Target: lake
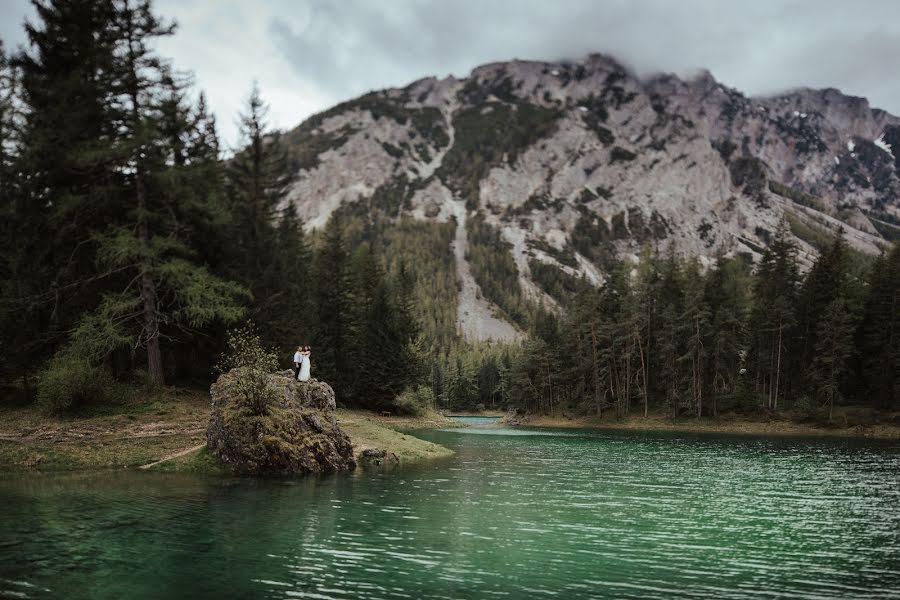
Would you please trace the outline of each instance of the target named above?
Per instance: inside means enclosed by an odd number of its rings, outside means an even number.
[[[429,431],[419,435],[455,449],[456,456],[390,471],[294,480],[226,480],[128,471],[69,475],[3,475],[0,484],[0,597],[19,598],[542,598],[900,598],[900,442],[812,438],[778,438],[602,431],[516,430],[478,421],[469,430]]]

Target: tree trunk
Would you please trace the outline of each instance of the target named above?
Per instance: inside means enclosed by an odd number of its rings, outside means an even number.
[[[779,325],[778,338],[777,359],[776,364],[775,383],[773,403],[773,410],[777,411],[778,407],[778,398],[780,377],[781,363],[782,337],[783,325],[780,321]]]
[[[647,367],[644,352],[643,344],[640,337],[640,332],[636,328],[635,335],[639,350],[639,354],[641,362],[641,376],[643,384],[643,395],[644,417],[648,417],[648,384]]]
[[[146,342],[148,374],[152,383],[159,385],[164,385],[164,376],[159,339],[159,326],[157,306],[157,296],[155,284],[147,268],[146,264],[142,262],[139,267],[141,271],[141,296],[143,303],[143,330]],[[136,177],[136,189],[138,200],[139,224],[138,230],[140,241],[145,247],[149,247],[149,232],[146,220],[146,192],[142,178],[139,172]]]
[[[600,393],[599,368],[597,356],[597,340],[595,328],[595,324],[592,320],[591,324],[592,346],[593,380],[595,393],[595,401],[598,418],[602,416]]]

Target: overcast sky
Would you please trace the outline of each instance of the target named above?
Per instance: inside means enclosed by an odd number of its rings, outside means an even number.
[[[403,85],[427,75],[464,77],[476,65],[511,58],[549,60],[579,58],[591,52],[611,53],[643,75],[661,70],[686,75],[702,67],[710,70],[717,79],[750,95],[773,93],[795,87],[836,87],[847,93],[864,96],[874,105],[900,115],[900,79],[897,75],[897,61],[900,56],[900,0],[757,0],[753,2],[716,0],[156,0],[157,12],[178,21],[179,32],[160,46],[179,68],[195,72],[197,86],[206,92],[227,145],[237,143],[235,118],[255,78],[270,106],[273,126],[291,128],[313,113],[370,90]],[[0,0],[0,35],[8,49],[25,41],[20,24],[31,11],[28,0]]]

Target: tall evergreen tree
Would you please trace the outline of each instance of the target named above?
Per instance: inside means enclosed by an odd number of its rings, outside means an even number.
[[[115,274],[115,270],[97,272],[95,233],[105,226],[116,206],[120,176],[115,167],[120,157],[114,147],[119,135],[110,105],[117,82],[114,71],[116,44],[113,25],[115,14],[113,4],[107,0],[32,1],[37,20],[24,26],[29,46],[11,59],[19,76],[23,114],[17,171],[23,175],[9,221],[16,249],[9,255],[16,284],[15,301],[7,314],[23,326],[17,330],[24,335],[16,342],[16,350],[25,368],[38,366],[63,343],[82,313],[96,305],[102,292],[105,278]]]
[[[232,276],[251,290],[254,300],[250,308],[250,317],[258,326],[264,343],[277,346],[289,345],[298,334],[291,330],[287,318],[299,324],[299,313],[304,303],[303,293],[296,297],[290,294],[303,291],[287,278],[303,276],[306,258],[302,240],[294,242],[286,238],[287,229],[298,231],[296,213],[290,207],[279,210],[291,179],[283,147],[277,143],[276,134],[270,131],[267,119],[268,107],[262,99],[258,86],[254,83],[245,107],[239,118],[242,148],[229,163],[228,174],[229,207],[233,218],[229,251]],[[278,231],[279,216],[283,226]]]
[[[341,398],[352,390],[352,380],[349,356],[354,326],[353,321],[353,301],[349,259],[344,240],[343,223],[339,213],[334,213],[325,227],[320,244],[315,254],[313,279],[315,312],[314,347],[317,368],[322,378],[330,382]]]
[[[726,259],[720,256],[717,260],[716,266],[708,275],[706,290],[706,302],[711,310],[708,371],[708,378],[711,388],[712,412],[716,417],[722,399],[737,396],[740,381],[746,374],[741,374],[742,361],[748,346],[747,320],[750,308],[750,270],[748,262],[740,258]]]
[[[777,230],[774,240],[764,252],[760,261],[754,287],[754,297],[751,324],[754,335],[751,358],[754,364],[757,389],[767,408],[777,410],[779,401],[784,395],[788,370],[788,345],[796,323],[795,309],[799,275],[795,255],[795,248],[789,237],[786,223],[782,223]]]
[[[863,359],[863,373],[867,390],[877,406],[883,409],[894,409],[900,405],[900,245],[895,244],[889,252],[877,260],[871,271],[868,297],[865,305],[861,326],[860,346]]]
[[[847,310],[845,300],[841,297],[836,297],[826,308],[817,325],[815,355],[812,362],[812,370],[810,378],[815,387],[816,395],[821,403],[829,408],[829,421],[833,420],[834,404],[840,399],[840,379],[846,368],[847,361],[852,351],[853,344],[852,337],[853,327],[851,316]]]
[[[683,333],[684,351],[679,360],[690,367],[690,375],[685,378],[687,383],[684,395],[688,406],[698,418],[703,414],[706,362],[708,353],[706,342],[709,336],[709,309],[705,299],[704,278],[700,272],[699,263],[695,259],[688,262],[684,271],[684,304],[681,320]]]
[[[848,251],[842,228],[832,245],[819,256],[804,280],[797,297],[796,308],[796,359],[795,363],[796,379],[801,382],[806,377],[815,355],[820,322],[825,317],[826,309],[836,298],[845,298],[847,293],[848,263]]]
[[[154,39],[171,34],[175,28],[158,20],[147,1],[120,0],[112,2],[79,0],[36,5],[44,26],[27,28],[36,53],[20,57],[32,118],[26,129],[36,180],[45,206],[55,207],[46,220],[74,233],[57,241],[72,252],[58,271],[77,292],[80,277],[93,286],[93,294],[85,296],[70,343],[71,350],[98,360],[119,347],[144,348],[151,381],[164,382],[162,340],[218,319],[235,319],[240,313],[239,288],[212,275],[196,258],[184,209],[188,207],[184,199],[192,195],[204,201],[204,192],[186,188],[175,174],[185,164],[184,137],[176,130],[184,126],[178,106],[181,101],[170,67],[150,49]],[[37,156],[57,134],[65,142],[45,156]]]

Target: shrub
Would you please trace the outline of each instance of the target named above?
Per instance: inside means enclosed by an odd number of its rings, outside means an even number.
[[[37,398],[39,406],[51,413],[61,413],[74,411],[90,403],[103,402],[111,397],[115,383],[108,371],[95,365],[85,358],[64,352],[56,355],[45,370],[39,376],[37,386]]]
[[[423,414],[434,405],[434,398],[432,390],[430,386],[422,385],[415,385],[406,388],[393,402],[393,406],[398,413],[419,416]]]
[[[790,409],[790,418],[795,421],[800,422],[813,422],[819,420],[821,416],[819,409],[809,396],[801,396],[794,401]]]
[[[277,392],[269,383],[269,374],[278,371],[278,356],[273,350],[263,348],[259,336],[251,325],[231,330],[227,333],[227,348],[216,370],[223,372],[235,371],[236,377],[234,385],[243,406],[255,415],[264,415],[268,413],[269,405],[277,396]]]

